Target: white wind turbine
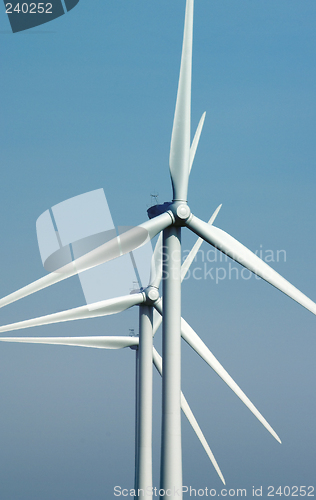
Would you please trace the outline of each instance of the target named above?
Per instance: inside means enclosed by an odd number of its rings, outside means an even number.
[[[151,219],[121,236],[119,245],[115,239],[65,266],[59,273],[52,273],[0,300],[1,307],[73,275],[133,250],[163,230],[164,253],[163,266],[163,310],[159,299],[157,286],[154,282],[147,289],[135,294],[96,303],[93,308],[86,306],[39,318],[1,327],[2,332],[38,325],[105,315],[119,312],[131,306],[144,304],[140,307],[154,307],[159,313],[163,312],[163,366],[161,460],[161,489],[167,490],[182,489],[181,423],[180,419],[181,403],[181,351],[180,346],[181,334],[193,347],[220,375],[232,388],[238,394],[237,386],[209,352],[204,344],[181,318],[181,228],[186,227],[207,242],[284,293],[316,315],[316,304],[281,276],[252,252],[230,235],[218,228],[207,224],[192,214],[187,202],[187,194],[192,152],[197,145],[199,134],[190,148],[191,71],[192,55],[193,12],[194,0],[187,0],[180,74],[170,151],[170,172],[173,190],[172,202],[150,208],[148,212]],[[149,313],[147,327],[141,327],[141,331],[152,331]],[[172,494],[169,498],[180,498]],[[249,401],[248,406],[255,412]]]
[[[144,489],[152,485],[152,370],[152,362],[162,376],[162,358],[153,346],[152,338],[161,324],[161,316],[156,312],[157,317],[153,329],[152,320],[148,321],[153,315],[153,307],[139,304],[140,332],[140,337],[128,336],[115,336],[61,337],[18,337],[0,338],[4,342],[75,346],[106,349],[120,349],[128,347],[136,351],[136,413],[135,462],[135,490]],[[210,459],[221,480],[225,484],[224,478],[209,446],[183,394],[181,392],[181,407],[196,434]],[[161,260],[161,236],[157,242],[155,251],[152,257],[151,281],[148,286],[155,284],[159,288],[162,273]],[[203,240],[199,239],[188,256],[182,267],[183,279],[197,253]],[[132,253],[127,262],[135,269],[135,257]],[[208,222],[212,224],[220,210],[219,206]],[[137,268],[137,280],[142,278]],[[147,336],[148,326],[150,330]]]
[[[110,349],[120,349],[128,347],[136,350],[136,416],[135,457],[135,490],[144,491],[152,486],[152,362],[162,376],[162,359],[153,345],[153,337],[157,331],[162,321],[163,310],[161,297],[156,292],[155,311],[153,305],[144,303],[139,303],[139,337],[110,336],[66,337],[1,337],[0,341],[20,343],[76,346],[84,347]],[[275,438],[280,442],[279,438],[264,418],[225,370],[194,331],[182,317],[181,319],[181,335],[187,342],[214,370],[236,394]],[[181,393],[181,407],[211,461],[221,480],[225,485],[225,480],[213,454],[182,392]],[[161,235],[157,242],[152,259],[151,279],[147,288],[137,291],[159,290],[162,275],[162,260]],[[65,315],[61,318],[60,313],[1,327],[0,330],[15,330],[39,325],[56,323],[73,319],[73,312],[79,308],[71,311],[71,315],[66,319]],[[181,267],[181,282],[184,279],[204,239],[199,238],[188,255]],[[221,207],[221,204],[215,211],[209,221],[208,225],[212,225]],[[96,304],[89,304],[88,309],[96,309]],[[113,304],[113,299],[103,302],[103,309],[104,303]],[[105,314],[101,313],[100,315],[112,314],[107,310]],[[156,313],[154,321],[152,316]],[[124,300],[123,297],[116,300]],[[131,262],[136,260],[132,257]]]

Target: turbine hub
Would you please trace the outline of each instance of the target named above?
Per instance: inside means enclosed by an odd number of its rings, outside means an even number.
[[[176,214],[178,218],[182,220],[186,220],[190,215],[190,209],[188,205],[183,203],[176,208]]]
[[[181,200],[175,200],[171,202],[166,202],[162,204],[153,206],[148,209],[147,212],[150,219],[155,217],[163,213],[168,212],[174,220],[173,221],[175,225],[182,226],[184,225],[186,220],[190,217],[191,213],[190,209],[186,202]]]
[[[189,207],[186,202],[182,201],[173,201],[172,205],[170,206],[169,210],[173,215],[175,219],[175,225],[179,226],[183,226],[185,225],[185,221],[187,221],[191,214],[191,211]]]
[[[146,298],[146,302],[150,304],[148,305],[152,305],[159,297],[159,291],[156,287],[152,286],[149,286],[144,290]]]

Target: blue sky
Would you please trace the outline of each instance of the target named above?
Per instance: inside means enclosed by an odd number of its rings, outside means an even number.
[[[159,193],[159,202],[171,200],[168,158],[179,67],[185,1],[81,1],[70,13],[46,25],[13,35],[3,7],[0,16],[1,103],[1,189],[1,297],[44,275],[34,227],[37,217],[54,204],[94,189],[104,188],[115,225],[135,225],[144,221],[153,191]],[[192,103],[192,135],[203,112],[208,112],[190,180],[189,204],[194,213],[206,221],[220,203],[224,203],[216,224],[253,250],[286,250],[286,261],[271,263],[276,270],[315,301],[315,159],[316,7],[313,0],[211,0],[199,0],[195,7]],[[247,488],[249,497],[253,487],[315,485],[315,364],[315,316],[262,281],[241,279],[188,279],[183,286],[183,315],[278,433],[284,443],[280,446],[194,352],[183,344],[183,390],[218,461],[229,488]],[[1,345],[0,494],[6,500],[113,498],[113,486],[133,487],[134,405],[134,352],[128,349],[116,352],[52,346]],[[1,325],[81,305],[85,302],[77,277],[1,309]],[[220,482],[189,425],[183,420],[183,482],[197,488],[221,488]],[[138,329],[137,309],[113,317],[38,328],[33,335],[128,334],[130,328]],[[154,484],[159,485],[160,379],[154,374]],[[228,264],[203,262],[201,256],[194,267],[224,267],[228,273]],[[187,232],[183,234],[183,248],[190,248],[196,238]],[[155,340],[160,350],[160,332]]]

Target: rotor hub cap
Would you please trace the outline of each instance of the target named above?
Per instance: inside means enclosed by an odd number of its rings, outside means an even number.
[[[182,220],[186,220],[189,216],[191,212],[189,206],[186,204],[181,204],[177,207],[176,211],[177,217]]]

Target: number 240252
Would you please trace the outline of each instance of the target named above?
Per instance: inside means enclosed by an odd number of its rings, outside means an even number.
[[[11,14],[15,12],[18,13],[28,14],[26,13],[34,14],[38,13],[40,14],[44,13],[48,14],[52,14],[52,4],[50,3],[31,3],[29,4],[25,3],[21,3],[21,7],[20,8],[20,3],[17,3],[14,7],[12,3],[6,3],[5,5],[7,14]]]

